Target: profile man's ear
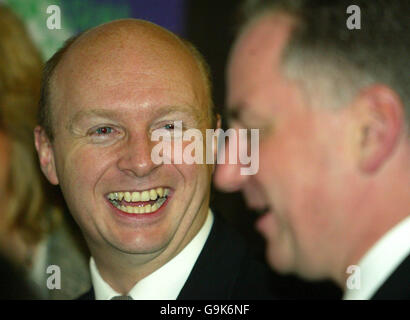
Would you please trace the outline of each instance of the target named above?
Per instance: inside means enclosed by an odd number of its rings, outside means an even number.
[[[361,170],[367,173],[371,173],[375,172],[382,167],[392,154],[403,130],[404,117],[403,104],[398,95],[391,89],[382,85],[373,85],[360,93],[354,107],[358,108],[359,126],[359,166]]]
[[[45,131],[41,126],[37,126],[34,130],[35,145],[40,163],[40,166],[42,171],[50,183],[54,185],[58,185],[59,183],[56,171],[55,161],[54,154],[51,143]]]

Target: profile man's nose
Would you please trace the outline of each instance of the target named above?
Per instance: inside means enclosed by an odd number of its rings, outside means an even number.
[[[216,187],[222,191],[229,192],[234,192],[239,190],[246,181],[249,176],[241,174],[241,167],[244,167],[237,158],[237,164],[230,164],[229,161],[225,161],[225,163],[220,163],[216,165],[214,176],[214,183]],[[225,155],[229,155],[229,147],[227,143],[225,146]],[[238,158],[238,154],[235,156]]]
[[[123,147],[124,149],[118,162],[118,166],[120,170],[131,176],[142,177],[147,175],[158,166],[152,161],[151,156],[151,142],[148,137],[134,137],[130,138],[127,144]]]

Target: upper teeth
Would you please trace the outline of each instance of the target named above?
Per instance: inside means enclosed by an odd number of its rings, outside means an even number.
[[[158,196],[159,197],[167,196],[169,193],[169,189],[160,187],[159,188],[147,190],[139,192],[113,192],[108,194],[108,198],[109,200],[113,200],[122,201],[123,199],[127,202],[147,201],[152,200],[156,200]]]

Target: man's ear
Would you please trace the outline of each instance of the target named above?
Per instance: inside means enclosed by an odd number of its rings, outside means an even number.
[[[355,102],[354,108],[356,109],[358,118],[358,131],[359,169],[367,173],[372,173],[380,169],[393,153],[402,131],[404,122],[403,105],[401,100],[397,94],[388,87],[381,85],[374,85],[363,90],[359,95]]]
[[[59,183],[56,171],[55,161],[54,154],[51,143],[47,135],[42,127],[37,126],[34,130],[35,145],[38,155],[42,171],[50,183],[54,185],[58,185]]]

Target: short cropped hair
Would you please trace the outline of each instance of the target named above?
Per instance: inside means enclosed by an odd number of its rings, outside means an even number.
[[[410,126],[410,108],[409,104],[410,92],[409,73],[410,61],[409,57],[410,39],[408,16],[410,9],[410,1],[406,0],[385,1],[381,0],[334,0],[330,1],[316,0],[248,0],[243,4],[241,12],[241,28],[246,27],[252,21],[269,12],[282,13],[294,18],[296,22],[289,41],[284,51],[282,59],[282,67],[286,75],[297,78],[312,98],[312,92],[325,91],[330,95],[331,102],[327,101],[326,105],[336,105],[340,106],[351,100],[361,88],[377,83],[385,84],[397,93],[403,103],[407,126]],[[359,7],[361,15],[361,24],[360,29],[348,29],[347,24],[348,15],[347,8],[353,4]]]
[[[52,115],[50,103],[50,86],[52,77],[57,66],[65,54],[78,37],[79,38],[81,33],[66,40],[62,47],[47,61],[43,69],[41,84],[41,89],[39,102],[38,107],[38,121],[39,125],[43,128],[46,134],[52,142],[54,138],[52,120]]]
[[[50,141],[53,141],[54,135],[52,120],[52,109],[50,100],[51,88],[51,83],[54,72],[63,57],[73,44],[82,34],[81,33],[68,39],[60,49],[47,61],[43,70],[43,74],[41,84],[41,91],[39,103],[38,123],[44,130]],[[212,127],[216,127],[216,119],[212,97],[212,84],[210,68],[203,56],[192,43],[175,35],[180,40],[182,45],[188,49],[194,58],[202,75],[202,79],[205,89],[205,93],[207,96],[208,114]]]

